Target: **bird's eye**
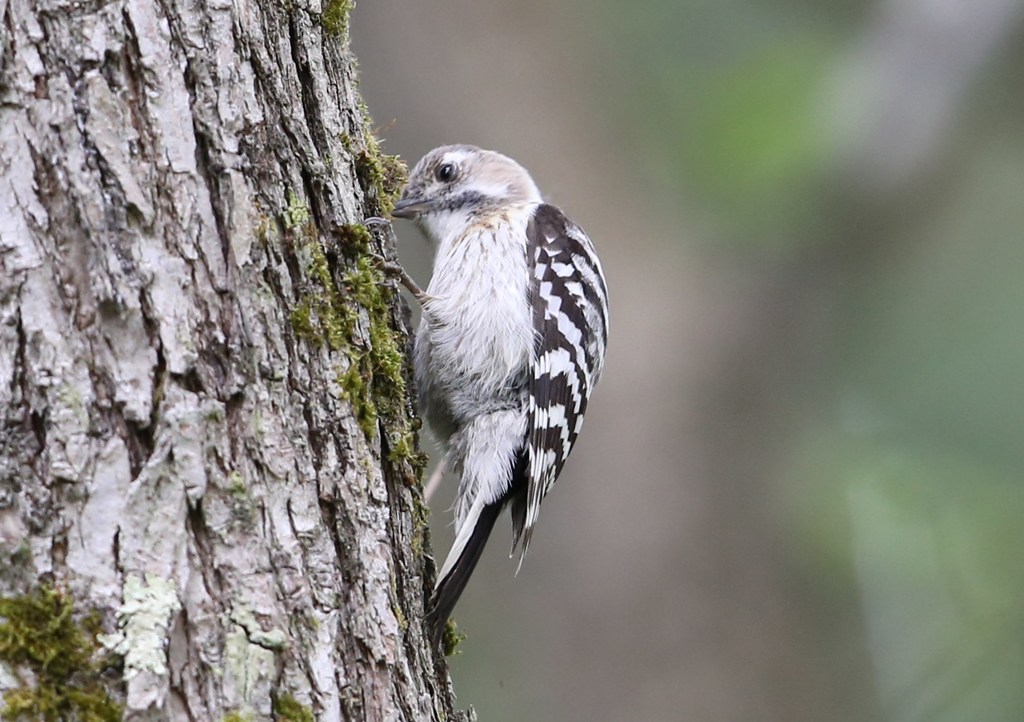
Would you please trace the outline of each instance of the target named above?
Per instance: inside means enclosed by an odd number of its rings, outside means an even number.
[[[456,168],[454,164],[450,163],[445,163],[438,167],[435,174],[438,181],[445,183],[451,182],[456,177]]]

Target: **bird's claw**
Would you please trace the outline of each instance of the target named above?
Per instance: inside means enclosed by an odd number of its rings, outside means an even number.
[[[396,280],[402,284],[421,304],[427,297],[424,292],[399,263],[390,261],[379,255],[371,253],[370,257],[381,272],[390,279]]]

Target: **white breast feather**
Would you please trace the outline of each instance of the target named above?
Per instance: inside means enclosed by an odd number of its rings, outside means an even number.
[[[437,247],[433,276],[426,290],[428,297],[416,342],[429,366],[435,393],[444,396],[456,423],[463,423],[484,409],[480,404],[496,397],[529,362],[534,343],[532,317],[528,297],[528,274],[526,254],[526,226],[536,204],[524,204],[471,226],[467,232],[441,239]]]

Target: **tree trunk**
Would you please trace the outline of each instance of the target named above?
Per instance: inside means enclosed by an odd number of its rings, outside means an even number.
[[[0,708],[7,719],[286,720],[457,720],[444,659],[429,649],[422,623],[424,597],[434,574],[419,487],[420,463],[406,360],[406,320],[368,255],[394,243],[389,231],[368,231],[361,219],[386,212],[403,172],[397,160],[380,154],[355,89],[355,65],[346,41],[348,1],[271,3],[0,0],[0,583]]]

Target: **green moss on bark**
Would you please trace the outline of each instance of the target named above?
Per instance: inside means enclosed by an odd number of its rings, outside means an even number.
[[[348,224],[343,226],[338,232],[338,236],[342,243],[344,248],[354,255],[362,255],[370,252],[373,238],[366,226],[362,224]]]
[[[341,140],[353,154],[357,179],[367,197],[368,203],[375,214],[384,216],[389,215],[408,177],[408,168],[399,156],[384,153],[381,147],[381,143],[373,131],[371,117],[364,103],[360,101],[359,108],[364,122],[362,134],[364,141],[361,146],[352,140],[351,136],[346,136]]]
[[[254,722],[252,715],[247,713],[246,714],[236,711],[231,711],[222,718],[221,722]]]
[[[445,656],[451,656],[457,654],[457,647],[466,637],[466,635],[458,631],[455,620],[449,619],[446,624],[442,636],[442,649]]]
[[[350,403],[360,427],[368,439],[374,439],[383,419],[388,460],[404,468],[411,484],[422,475],[426,457],[416,449],[414,424],[408,413],[409,400],[406,379],[405,339],[391,321],[394,292],[370,255],[373,238],[363,224],[350,224],[342,227],[336,236],[340,253],[334,269],[324,243],[306,207],[291,197],[282,221],[304,273],[302,296],[289,315],[295,336],[314,347],[325,347],[344,354],[335,378],[340,394]]]
[[[98,616],[90,614],[76,620],[72,600],[63,593],[48,587],[41,587],[31,594],[0,599],[0,660],[22,681],[21,685],[4,693],[5,707],[0,715],[3,720],[41,720],[47,722],[78,720],[82,722],[114,722],[121,719],[122,707],[111,695],[103,670],[116,668],[121,660],[104,651],[95,638],[100,630]]]
[[[380,148],[379,142],[374,138],[368,143],[367,148],[358,152],[355,159],[357,176],[365,192],[376,201],[383,215],[390,214],[407,177],[407,166],[398,156],[384,154]]]
[[[273,703],[273,709],[275,722],[314,722],[314,716],[310,708],[303,705],[290,695],[284,695],[275,699]]]
[[[325,30],[332,35],[342,37],[346,36],[348,32],[350,13],[354,5],[353,0],[327,0],[324,5],[321,22]]]

